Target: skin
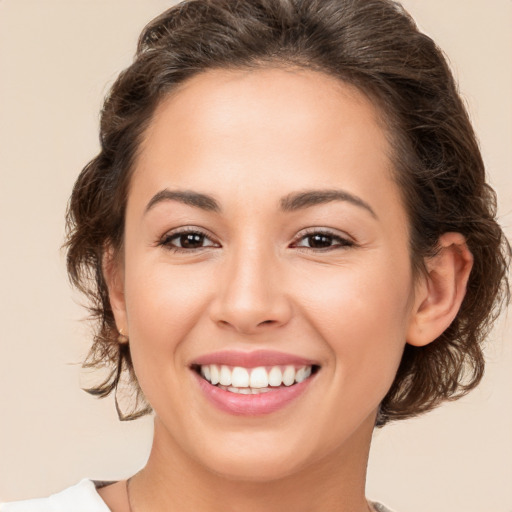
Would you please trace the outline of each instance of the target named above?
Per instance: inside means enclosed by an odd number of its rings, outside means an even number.
[[[129,336],[135,370],[141,387],[156,413],[153,449],[146,467],[132,479],[130,489],[132,510],[222,511],[368,511],[364,490],[369,448],[378,406],[393,382],[405,344],[425,345],[435,339],[452,321],[462,301],[472,260],[462,236],[452,232],[442,236],[439,256],[427,262],[427,274],[414,278],[411,270],[407,216],[393,175],[389,139],[375,106],[360,91],[323,74],[305,70],[272,68],[255,71],[209,71],[191,79],[161,103],[145,135],[130,186],[126,217],[124,253],[120,257],[106,252],[105,272],[118,328]],[[201,395],[189,365],[198,356],[225,349],[248,351],[267,348],[316,360],[321,368],[303,395],[277,412],[256,417],[235,416],[218,410]],[[307,190],[342,190],[358,200],[334,200],[283,212],[282,199]],[[215,198],[220,211],[206,210],[171,198],[148,204],[161,190],[198,192]],[[99,492],[113,511],[128,511],[124,480]],[[185,226],[205,234],[197,248],[176,252],[171,249],[180,239],[171,237]],[[325,248],[312,248],[311,233],[328,232]]]

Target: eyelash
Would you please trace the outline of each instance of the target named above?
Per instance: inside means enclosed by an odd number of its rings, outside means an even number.
[[[177,253],[188,253],[202,250],[209,247],[214,247],[217,243],[211,240],[208,234],[197,228],[187,228],[165,234],[158,244],[168,250]],[[303,250],[317,252],[326,252],[354,246],[355,244],[352,240],[343,237],[325,229],[312,229],[301,234],[292,242],[291,246]],[[192,248],[185,248],[172,245],[172,241],[189,234],[202,236],[202,241],[207,240],[213,243],[209,245]],[[314,236],[318,236],[330,238],[332,242],[338,242],[333,245],[326,247],[318,248],[296,245],[301,241]]]
[[[176,253],[188,253],[204,249],[205,248],[214,246],[216,243],[212,241],[211,245],[204,246],[197,248],[185,248],[172,245],[172,241],[189,234],[194,235],[200,235],[204,239],[211,240],[208,234],[198,228],[185,228],[167,234],[162,238],[158,244],[166,249]]]
[[[302,233],[292,242],[292,246],[298,247],[299,249],[317,252],[326,252],[351,247],[355,245],[353,241],[347,237],[346,238],[329,230],[320,228],[314,228]],[[327,247],[319,248],[297,246],[297,243],[313,236],[318,236],[330,238],[332,242],[337,242],[336,244]]]

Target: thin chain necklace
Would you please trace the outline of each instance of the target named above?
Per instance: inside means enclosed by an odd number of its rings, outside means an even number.
[[[131,477],[127,479],[126,484],[127,499],[128,499],[129,512],[133,512],[132,505],[131,507],[130,491],[130,487]]]

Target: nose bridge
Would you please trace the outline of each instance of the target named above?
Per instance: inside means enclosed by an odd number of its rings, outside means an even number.
[[[213,311],[214,319],[218,324],[230,327],[240,332],[248,333],[257,332],[269,327],[282,325],[288,321],[291,313],[291,309],[284,292],[279,274],[279,261],[275,250],[269,242],[266,243],[253,239],[238,245],[227,252],[224,262],[221,283],[218,290]]]

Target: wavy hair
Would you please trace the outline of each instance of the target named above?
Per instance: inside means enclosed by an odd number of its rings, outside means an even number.
[[[101,265],[106,246],[121,253],[128,186],[142,136],[162,98],[190,78],[209,69],[256,69],[267,66],[295,66],[322,72],[354,86],[369,96],[380,110],[391,138],[396,179],[402,192],[410,223],[410,251],[413,270],[421,273],[423,260],[436,252],[439,236],[446,232],[462,233],[475,260],[465,298],[456,319],[438,339],[423,347],[406,346],[396,377],[381,405],[377,425],[423,413],[444,401],[457,399],[479,384],[485,368],[481,345],[504,303],[510,296],[507,274],[511,249],[496,219],[496,194],[486,182],[484,166],[473,129],[446,60],[437,45],[418,28],[399,3],[389,0],[189,0],[172,7],[148,24],[141,34],[133,63],[118,76],[107,97],[101,114],[100,153],[84,167],[74,187],[67,212],[67,265],[71,282],[87,295],[95,328],[94,340],[84,366],[107,369],[107,377],[87,391],[102,398],[115,391],[119,419],[133,419],[151,411],[136,381],[128,345],[120,345]],[[131,397],[128,408],[121,410],[118,400],[123,381]]]

